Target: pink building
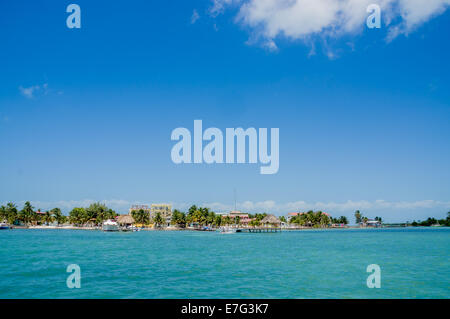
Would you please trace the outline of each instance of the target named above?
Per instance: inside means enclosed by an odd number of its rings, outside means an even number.
[[[236,219],[234,218],[239,217],[241,225],[242,224],[247,224],[252,220],[250,219],[248,214],[240,212],[241,211],[231,211],[229,214],[221,216],[223,217],[222,218],[229,217],[232,219]]]

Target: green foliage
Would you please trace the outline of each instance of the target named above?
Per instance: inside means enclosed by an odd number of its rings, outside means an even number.
[[[54,220],[52,215],[48,210],[43,217],[43,220],[47,226],[48,225]]]
[[[218,227],[222,225],[222,216],[220,215],[216,215],[215,218],[214,225]]]
[[[0,221],[6,220],[7,218],[6,207],[2,205],[0,208]]]
[[[249,218],[251,219],[255,219],[259,222],[260,221],[267,216],[267,213],[257,213],[255,214],[249,214]]]
[[[184,228],[186,225],[186,217],[184,213],[179,211],[180,210],[175,209],[172,214],[171,224],[179,226]]]
[[[0,209],[0,221],[6,221],[10,224],[14,224],[15,222],[19,220],[18,212],[17,207],[14,203],[10,202],[5,206],[1,206]]]
[[[319,227],[327,227],[332,221],[329,216],[328,216],[321,211],[319,211],[315,212],[311,211],[306,212],[308,213],[300,214],[291,218],[290,223],[299,225],[300,226],[306,226],[318,228]]]
[[[28,201],[27,201],[24,206],[22,210],[19,212],[18,216],[19,220],[20,220],[26,224],[26,225],[32,222],[33,221],[37,221],[38,219],[37,215],[34,211],[34,209],[30,202]]]
[[[338,217],[340,218],[334,218],[332,217],[330,218],[332,223],[335,224],[342,224],[346,225],[348,224],[348,220],[347,217],[343,216]]]
[[[363,220],[363,216],[358,209],[357,211],[356,209],[354,216],[355,216],[355,220],[356,224],[360,224]]]
[[[52,215],[54,219],[57,223],[58,225],[63,224],[67,221],[67,217],[64,215],[62,213],[60,208],[53,208],[50,212]]]
[[[147,225],[150,223],[150,213],[142,209],[138,209],[140,210],[134,210],[131,212],[131,216],[132,216],[136,223],[140,224]]]
[[[85,208],[77,207],[76,207],[72,209],[69,214],[69,222],[72,224],[79,226],[85,224],[88,220],[89,219]]]
[[[417,221],[419,222],[414,221],[410,224],[413,226],[428,226],[437,225],[450,227],[450,213],[448,213],[446,219],[442,219],[438,220],[432,217],[429,217],[427,220],[423,221]]]
[[[164,220],[159,212],[157,212],[153,220],[156,226],[157,227],[161,227],[163,225],[164,221]]]
[[[97,202],[92,204],[86,209],[86,213],[89,221],[93,222],[98,225],[99,224],[103,223],[105,220],[109,219],[113,219],[117,216],[116,212],[111,209],[110,209],[105,205],[101,203]]]
[[[100,203],[92,203],[88,208],[84,208],[76,207],[69,213],[69,222],[76,225],[84,225],[89,222],[98,225],[104,221],[108,219],[114,219],[117,215],[115,211],[109,208],[105,205]]]
[[[230,225],[233,224],[233,221],[230,216],[226,216],[224,219],[223,217],[222,224],[226,225]]]
[[[256,219],[252,219],[249,223],[249,227],[250,226],[256,227],[260,225],[260,221]]]
[[[195,223],[201,226],[208,225],[212,226],[214,225],[218,225],[222,224],[223,221],[217,217],[219,215],[217,215],[208,208],[206,207],[197,207],[196,205],[192,205],[189,209],[187,214],[185,217],[185,221],[188,225],[189,224]]]

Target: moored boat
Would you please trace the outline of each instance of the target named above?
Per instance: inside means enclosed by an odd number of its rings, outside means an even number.
[[[4,223],[0,223],[0,229],[10,229],[10,226],[8,224]]]
[[[117,222],[113,220],[109,219],[102,224],[102,230],[105,231],[119,231],[119,226]]]
[[[236,229],[235,228],[227,227],[221,227],[217,230],[221,233],[224,234],[236,233]]]

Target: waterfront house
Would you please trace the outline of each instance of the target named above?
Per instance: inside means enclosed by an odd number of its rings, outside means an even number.
[[[232,220],[236,220],[236,218],[239,218],[239,223],[244,225],[248,225],[248,223],[252,220],[249,218],[249,214],[240,212],[241,211],[231,211],[231,212],[225,215],[222,215],[222,218],[230,217]]]
[[[376,227],[381,227],[381,222],[378,220],[373,219],[369,219],[367,220],[362,223],[361,222],[361,226],[366,227],[373,227],[378,228]]]
[[[280,227],[281,223],[281,222],[276,216],[269,214],[261,220],[261,224],[265,226],[266,227]]]
[[[43,220],[46,213],[47,212],[42,212],[39,208],[35,213],[37,216],[36,221],[32,221],[31,224],[36,225],[40,225],[42,221]]]

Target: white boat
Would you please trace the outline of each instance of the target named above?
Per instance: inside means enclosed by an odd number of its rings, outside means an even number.
[[[102,230],[105,231],[119,231],[119,226],[117,222],[113,220],[109,219],[104,222],[103,222],[102,226]]]
[[[7,224],[2,222],[1,224],[0,222],[0,229],[8,229],[11,227]]]
[[[236,233],[236,229],[235,228],[227,227],[221,227],[218,231],[223,234],[225,234]]]

